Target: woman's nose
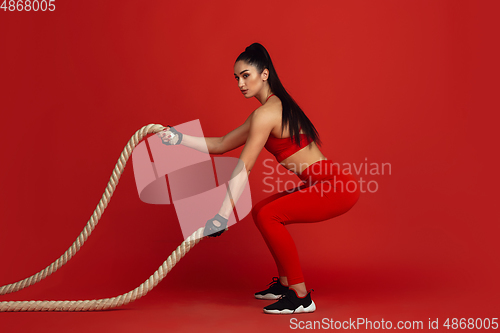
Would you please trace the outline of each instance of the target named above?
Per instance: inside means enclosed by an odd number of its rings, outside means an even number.
[[[244,85],[243,80],[239,80],[238,82],[238,86],[240,89],[241,91],[241,89]]]

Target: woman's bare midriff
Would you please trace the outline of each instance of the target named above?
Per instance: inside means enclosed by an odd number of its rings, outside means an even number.
[[[279,163],[289,170],[295,173],[300,174],[310,165],[318,161],[327,159],[321,152],[317,146],[315,142],[311,142],[309,145],[303,148]]]

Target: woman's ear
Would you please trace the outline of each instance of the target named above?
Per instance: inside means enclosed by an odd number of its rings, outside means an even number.
[[[261,74],[261,77],[263,81],[264,81],[268,80],[269,76],[269,71],[266,67],[266,70],[265,68]]]

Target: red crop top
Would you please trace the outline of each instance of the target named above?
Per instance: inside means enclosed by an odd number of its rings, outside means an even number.
[[[311,142],[304,133],[300,133],[300,146],[295,143],[291,141],[290,137],[286,138],[279,138],[269,135],[268,139],[264,147],[272,154],[274,155],[279,163],[288,157],[292,155],[309,144]]]

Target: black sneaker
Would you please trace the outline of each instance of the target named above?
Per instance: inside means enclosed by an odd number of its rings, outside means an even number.
[[[267,300],[272,299],[278,299],[288,291],[290,289],[287,287],[282,285],[278,277],[273,277],[273,281],[269,284],[269,288],[263,291],[258,292],[254,294],[255,298],[259,299],[263,299]]]
[[[289,289],[278,301],[268,306],[264,307],[264,312],[270,314],[284,314],[305,313],[314,312],[316,309],[315,303],[311,300],[311,291],[306,296],[302,298],[298,297],[294,289]]]

